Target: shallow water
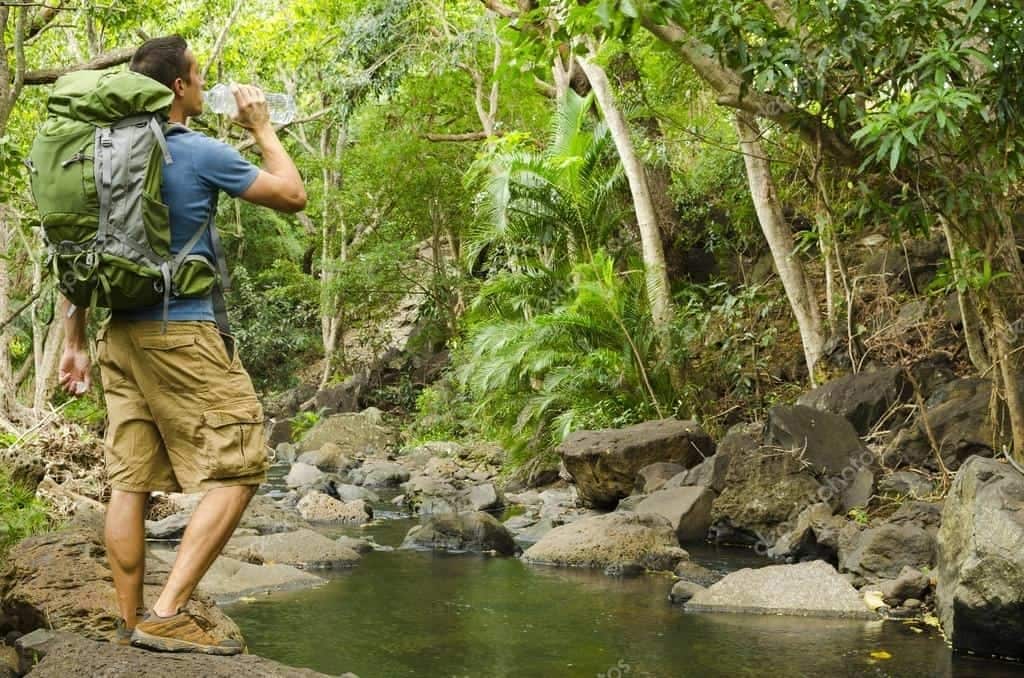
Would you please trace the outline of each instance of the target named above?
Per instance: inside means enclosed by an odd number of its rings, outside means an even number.
[[[263,597],[227,608],[245,634],[250,651],[291,665],[308,667],[332,675],[351,670],[363,678],[399,676],[684,676],[1021,676],[1018,666],[953,657],[939,635],[929,627],[893,622],[872,622],[684,612],[667,601],[671,577],[651,575],[630,579],[610,578],[598,572],[527,565],[515,558],[413,551],[374,551],[350,571],[327,574],[330,582],[317,589]],[[708,547],[690,548],[694,560],[720,572],[768,563],[749,552]],[[392,512],[367,528],[343,530],[348,534],[373,536],[377,543],[396,546],[416,520]],[[871,653],[885,650],[892,659],[873,659]]]

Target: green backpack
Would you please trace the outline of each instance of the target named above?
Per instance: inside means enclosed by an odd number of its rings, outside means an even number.
[[[26,162],[51,265],[62,293],[77,307],[99,306],[116,310],[140,309],[163,302],[165,323],[170,296],[195,297],[207,296],[218,282],[218,270],[203,256],[190,253],[208,227],[214,234],[215,252],[223,284],[227,284],[226,272],[213,225],[213,208],[209,220],[174,257],[170,251],[171,236],[168,207],[162,203],[160,189],[163,165],[173,163],[164,136],[182,127],[166,123],[174,93],[157,81],[132,71],[108,72],[82,70],[58,78],[47,104],[48,116],[36,136]]]

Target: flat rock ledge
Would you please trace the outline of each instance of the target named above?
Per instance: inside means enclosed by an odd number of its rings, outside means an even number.
[[[725,612],[877,620],[877,615],[867,607],[860,593],[830,565],[823,561],[811,561],[800,564],[768,566],[756,569],[747,568],[732,573],[703,591],[696,593],[686,605],[686,610],[700,612]]]
[[[90,640],[73,633],[40,629],[19,639],[17,644],[21,662],[32,669],[28,674],[34,678],[66,678],[70,676],[102,676],[106,678],[166,678],[170,676],[201,676],[205,678],[234,678],[238,676],[249,678],[315,678],[327,675],[308,669],[294,668],[254,655],[243,655],[232,657],[221,657],[183,653],[156,653],[137,648]],[[355,678],[353,674],[344,674],[349,678]]]

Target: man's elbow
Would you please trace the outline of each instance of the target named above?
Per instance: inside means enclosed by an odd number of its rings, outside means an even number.
[[[287,203],[285,211],[289,213],[297,213],[303,211],[307,204],[307,195],[304,187],[299,186],[298,189],[290,193],[287,198]]]

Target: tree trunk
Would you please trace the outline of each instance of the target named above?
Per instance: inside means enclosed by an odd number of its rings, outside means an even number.
[[[815,366],[823,351],[823,340],[820,315],[810,282],[796,253],[792,234],[785,220],[777,196],[772,176],[770,163],[760,143],[760,131],[753,117],[745,113],[737,113],[736,123],[747,172],[750,191],[761,227],[771,250],[772,257],[798,324],[811,383],[815,383]]]
[[[6,325],[0,332],[0,418],[7,420],[12,419],[16,391],[8,347],[10,335],[10,325]],[[6,322],[11,314],[10,295],[12,289],[8,259],[5,255],[0,260],[0,322]],[[0,252],[9,253],[13,248],[13,229],[10,211],[5,205],[0,204]]]
[[[653,323],[659,339],[660,357],[667,362],[673,386],[677,391],[683,387],[682,370],[672,362],[671,327],[674,317],[674,312],[663,247],[655,209],[650,193],[644,168],[635,151],[627,123],[616,103],[605,71],[599,65],[579,56],[578,62],[589,80],[614,142],[628,180],[640,234],[645,269],[647,294],[652,314]]]

